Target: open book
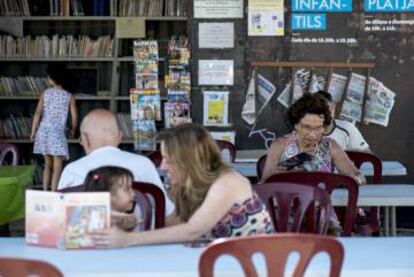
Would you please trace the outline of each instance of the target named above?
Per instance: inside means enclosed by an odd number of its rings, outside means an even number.
[[[30,190],[26,190],[26,243],[36,245],[71,249],[84,248],[94,248],[90,233],[110,228],[110,197],[109,192],[94,192],[64,193]]]
[[[288,170],[290,170],[296,168],[301,168],[304,164],[305,162],[310,161],[314,158],[313,157],[311,154],[304,152],[302,152],[286,160],[282,161],[278,163],[278,166],[283,167],[284,167]]]

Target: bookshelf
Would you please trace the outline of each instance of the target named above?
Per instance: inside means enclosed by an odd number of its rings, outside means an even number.
[[[58,41],[63,40],[69,41],[78,40],[78,51],[76,55],[71,55],[69,50],[63,55],[38,55],[6,54],[1,46],[4,41],[0,41],[0,76],[13,79],[29,77],[46,77],[47,64],[54,62],[64,62],[70,68],[89,71],[92,84],[94,75],[90,72],[96,70],[96,91],[81,91],[75,95],[80,120],[92,109],[100,107],[109,109],[117,114],[126,114],[130,113],[129,88],[135,86],[131,83],[134,73],[133,67],[132,44],[133,39],[126,39],[117,36],[116,31],[118,20],[123,17],[121,5],[132,1],[75,0],[75,1],[60,0],[56,1],[63,4],[76,2],[84,4],[84,16],[75,15],[71,5],[69,12],[64,16],[48,15],[51,10],[50,1],[36,0],[19,0],[18,2],[27,2],[30,10],[30,16],[3,14],[1,23],[8,20],[19,23],[20,35],[11,34],[16,44],[18,38],[26,39],[26,45],[33,45],[37,35],[39,44],[45,45],[49,43],[49,47],[56,47],[53,37]],[[32,143],[27,136],[21,136],[28,130],[19,130],[19,136],[3,134],[4,129],[17,127],[10,123],[7,127],[4,121],[9,120],[11,114],[17,117],[28,118],[33,115],[41,89],[34,90],[23,93],[11,93],[6,85],[18,81],[1,79],[0,84],[0,142],[18,144],[25,162],[32,162]],[[177,16],[140,16],[134,15],[129,17],[141,20],[145,31],[143,39],[154,39],[159,42],[160,50],[160,80],[162,80],[166,69],[166,48],[169,38],[174,35],[187,35],[186,3],[181,12],[177,12]],[[78,139],[69,139],[71,159],[77,159],[83,152]],[[92,48],[95,46],[100,50],[89,55],[79,46],[82,39],[91,40]],[[93,8],[88,6],[91,2],[107,3],[103,15],[93,15]],[[172,1],[162,0],[150,1],[148,5],[158,4],[167,5],[173,3],[183,3],[187,1],[176,0]],[[133,140],[130,136],[123,139],[121,147],[127,149],[132,149]],[[10,35],[4,32],[0,34],[3,38]],[[35,5],[38,10],[35,14],[32,10]],[[26,124],[25,129],[30,128],[32,124]],[[104,52],[100,52],[105,44]]]

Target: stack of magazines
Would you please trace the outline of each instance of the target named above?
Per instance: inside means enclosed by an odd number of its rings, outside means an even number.
[[[165,78],[165,82],[167,91],[167,101],[164,105],[165,127],[168,128],[186,122],[191,122],[190,111],[190,103],[191,81],[189,67],[190,52],[188,48],[188,39],[185,37],[181,37],[177,38],[173,37],[170,41],[168,47],[168,64],[169,62],[168,74]]]
[[[160,93],[158,81],[158,46],[157,41],[134,41],[134,56],[135,78],[135,87],[130,90],[131,115],[133,132],[135,141],[135,150],[155,150],[156,146],[156,133],[155,120],[161,120],[160,99]]]

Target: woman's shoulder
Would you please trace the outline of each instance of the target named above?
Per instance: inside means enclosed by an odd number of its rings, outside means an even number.
[[[235,186],[236,187],[241,187],[250,186],[250,181],[245,177],[236,171],[232,169],[233,170],[226,171],[219,175],[219,176],[214,182],[211,187],[211,189],[216,190],[224,191],[225,190],[234,191]]]

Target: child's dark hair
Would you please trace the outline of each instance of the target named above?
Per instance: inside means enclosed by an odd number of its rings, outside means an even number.
[[[69,71],[64,63],[57,62],[55,63],[50,63],[47,68],[47,74],[51,80],[52,79],[57,85],[59,85],[64,89],[69,92],[73,92],[73,86],[69,78]]]
[[[105,166],[93,170],[89,172],[85,179],[84,188],[85,191],[105,191],[112,192],[116,189],[114,185],[117,184],[119,179],[127,177],[133,180],[133,174],[127,169],[119,167],[113,166]]]

